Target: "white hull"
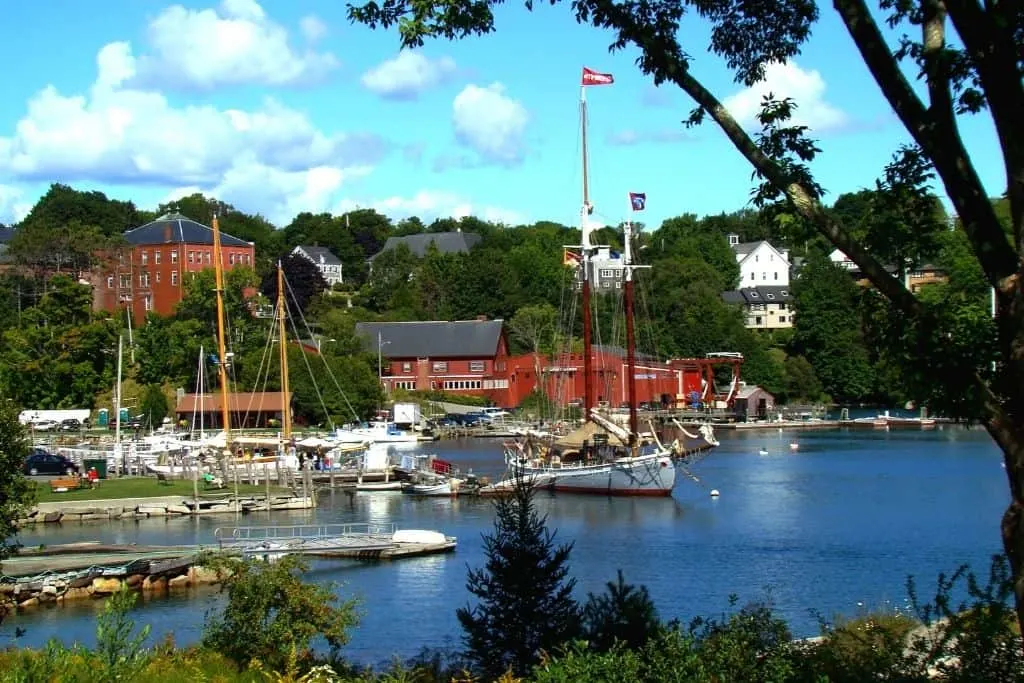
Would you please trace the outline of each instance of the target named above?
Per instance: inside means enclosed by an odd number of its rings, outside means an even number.
[[[411,431],[404,431],[396,429],[392,423],[376,422],[367,427],[358,427],[351,429],[336,429],[334,441],[344,444],[353,444],[370,442],[378,444],[415,443],[419,442],[419,435]]]
[[[631,458],[620,458],[613,461],[595,464],[550,466],[535,466],[527,462],[510,460],[509,465],[514,477],[517,474],[533,482],[535,487],[561,492],[595,494],[615,496],[670,496],[675,485],[676,469],[671,456],[664,451]]]
[[[394,491],[398,491],[402,490],[403,486],[402,482],[396,481],[390,482],[360,483],[356,484],[356,490],[366,492]]]
[[[450,479],[442,482],[426,484],[407,484],[401,490],[405,494],[423,496],[452,496],[457,495],[459,480],[454,480]]]

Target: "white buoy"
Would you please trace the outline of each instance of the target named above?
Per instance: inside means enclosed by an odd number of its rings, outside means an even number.
[[[789,444],[789,447],[791,451],[797,451],[799,448],[799,444],[795,442]]]
[[[763,455],[768,455],[768,450],[764,448],[761,448],[759,451],[759,455],[765,456]]]
[[[720,493],[718,489],[712,489],[710,492],[711,497],[715,498],[719,497]]]

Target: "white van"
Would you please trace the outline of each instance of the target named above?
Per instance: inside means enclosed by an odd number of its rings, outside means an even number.
[[[510,413],[499,407],[488,407],[482,409],[480,412],[487,418],[493,420],[510,416]]]

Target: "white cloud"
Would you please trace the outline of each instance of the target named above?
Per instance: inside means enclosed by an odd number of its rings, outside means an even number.
[[[529,119],[528,112],[522,103],[505,95],[505,87],[499,83],[494,83],[484,88],[471,84],[466,86],[453,100],[453,121],[457,140],[476,151],[484,161],[506,165],[513,165],[522,162],[525,130]]]
[[[370,208],[395,219],[417,216],[427,222],[437,218],[462,218],[466,216],[473,216],[484,220],[514,225],[525,222],[526,218],[519,212],[498,207],[476,204],[462,196],[448,191],[421,190],[411,197],[394,196],[382,199],[359,202],[349,199],[342,200],[334,209],[336,213],[341,213],[359,208]]]
[[[192,10],[179,5],[171,5],[153,19],[147,28],[148,50],[138,56],[134,77],[138,85],[207,90],[227,85],[252,84],[283,86],[317,81],[338,65],[338,59],[331,52],[298,51],[290,43],[287,29],[270,19],[256,0],[223,0],[217,9]],[[307,17],[300,25],[307,39],[325,27],[314,18]]]
[[[368,70],[361,78],[362,85],[371,91],[385,98],[407,100],[415,99],[424,91],[445,81],[455,73],[456,67],[455,61],[448,57],[443,57],[433,60],[414,50],[403,50],[396,56]]]
[[[299,23],[300,30],[307,41],[311,43],[317,42],[326,36],[328,29],[327,25],[319,18],[314,15],[307,15],[302,18]]]
[[[849,116],[824,100],[826,84],[818,70],[805,71],[794,62],[772,64],[766,67],[764,80],[726,98],[723,103],[736,119],[746,127],[757,126],[757,117],[764,96],[771,92],[776,99],[792,98],[797,106],[791,122],[796,125],[805,125],[817,132],[840,128],[849,123]]]
[[[32,208],[31,202],[26,201],[22,189],[12,186],[0,184],[0,224],[13,224],[22,220]]]
[[[86,94],[65,95],[49,85],[30,99],[26,113],[9,137],[0,137],[0,176],[18,180],[115,183],[200,188],[250,211],[261,211],[274,221],[291,220],[290,210],[325,210],[333,200],[332,194],[350,179],[365,175],[388,151],[387,143],[373,134],[329,134],[318,129],[305,115],[270,99],[254,110],[220,109],[207,105],[174,107],[162,93],[133,86],[137,63],[126,43],[112,43],[102,48],[97,56],[98,76]]]

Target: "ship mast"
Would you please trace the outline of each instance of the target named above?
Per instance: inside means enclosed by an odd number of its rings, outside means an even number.
[[[589,194],[587,131],[587,119],[586,84],[581,86],[580,110],[582,153],[582,177],[583,199],[581,211],[582,278],[583,338],[584,406],[584,419],[589,420],[594,405],[592,343],[591,297],[590,278],[590,259],[591,253],[589,216],[593,209]]]
[[[284,291],[284,275],[281,262],[277,262],[277,285],[278,289],[277,304],[277,312],[280,360],[280,383],[284,402],[282,412],[283,437],[286,443],[291,440],[291,426],[290,405],[288,400],[289,390],[289,381],[287,357],[286,332],[286,326],[285,321],[287,313],[286,302]]]
[[[634,317],[634,285],[632,263],[632,226],[631,221],[626,221],[624,231],[624,301],[626,329],[626,342],[627,388],[628,394],[630,439],[635,444],[639,432],[638,425],[636,381],[636,347]]]
[[[221,244],[218,219],[214,214],[212,222],[213,244],[213,255],[215,267],[215,282],[217,313],[218,356],[218,370],[221,393],[222,419],[225,438],[225,452],[230,454],[231,439],[230,432],[230,413],[228,401],[229,389],[227,374],[227,358],[224,327],[224,278],[222,264]]]

